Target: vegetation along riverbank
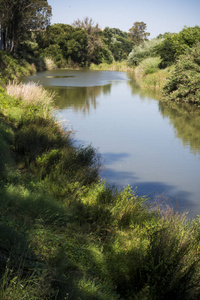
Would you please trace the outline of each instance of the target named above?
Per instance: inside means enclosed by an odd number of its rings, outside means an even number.
[[[0,154],[0,299],[83,299],[87,300],[136,299],[140,300],[189,299],[200,299],[200,221],[198,217],[192,221],[173,211],[170,207],[155,203],[150,203],[146,197],[139,197],[129,186],[121,190],[107,184],[100,179],[100,158],[96,150],[91,147],[75,147],[71,133],[64,130],[52,114],[54,107],[54,96],[36,84],[7,83],[26,75],[33,74],[38,70],[69,67],[74,68],[86,67],[125,71],[133,70],[137,81],[142,87],[163,90],[163,99],[169,101],[198,103],[200,99],[199,83],[200,79],[200,62],[199,57],[200,27],[185,28],[178,34],[167,33],[149,41],[145,22],[135,22],[128,33],[116,28],[106,27],[103,31],[91,19],[77,20],[72,24],[58,24],[50,25],[51,8],[45,0],[32,1],[31,10],[25,1],[0,1],[0,31],[1,37],[0,50]]]
[[[199,247],[200,235],[198,218],[193,221],[187,221],[185,217],[174,212],[169,208],[162,209],[155,204],[150,205],[145,197],[137,197],[136,193],[129,187],[119,190],[106,184],[99,179],[99,158],[94,148],[74,148],[70,133],[64,131],[50,113],[53,103],[52,96],[36,85],[30,84],[21,86],[8,85],[7,92],[1,89],[0,98],[1,115],[0,120],[0,141],[1,149],[0,162],[1,234],[0,238],[1,266],[1,284],[0,291],[1,299],[19,299],[23,296],[27,299],[101,299],[175,299],[197,299],[199,295]],[[34,95],[32,99],[27,99],[30,94]]]

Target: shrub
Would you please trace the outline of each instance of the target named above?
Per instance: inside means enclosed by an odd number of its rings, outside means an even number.
[[[164,88],[164,99],[167,100],[179,101],[188,102],[194,102],[192,103],[200,102],[200,42],[193,48],[188,50],[186,54],[180,57],[180,58],[176,64],[174,69],[171,74],[171,75]]]
[[[157,56],[156,50],[156,46],[161,43],[161,39],[154,39],[150,41],[145,41],[139,45],[134,47],[131,53],[129,54],[127,63],[129,64],[127,65],[133,65],[137,66],[141,61],[149,57],[152,57]]]

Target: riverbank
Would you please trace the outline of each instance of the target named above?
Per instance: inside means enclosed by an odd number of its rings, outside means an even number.
[[[34,57],[30,55],[26,54],[25,57],[24,57],[14,54],[9,53],[5,51],[0,51],[0,85],[6,86],[6,84],[10,81],[17,81],[21,78],[25,76],[29,76],[34,74],[38,71],[50,70],[56,68],[56,66],[52,59],[51,59],[47,57]]]
[[[116,61],[110,64],[106,63],[102,63],[98,65],[92,64],[90,66],[90,70],[95,70],[108,71],[112,71],[129,72],[133,72],[133,68],[128,66],[127,63],[127,61],[123,61],[119,62]]]
[[[127,61],[119,62],[114,62],[111,64],[103,63],[98,65],[92,64],[91,63],[90,69],[92,70],[111,71],[116,71],[132,73],[134,78],[136,82],[142,89],[147,90],[156,90],[157,94],[159,94],[159,98],[161,98],[161,94],[166,83],[167,79],[170,75],[172,68],[160,69],[158,67],[158,59],[154,64],[154,58],[148,58],[143,61],[136,67],[132,67],[127,65]]]
[[[195,299],[199,298],[199,219],[188,222],[185,217],[174,212],[168,207],[163,208],[155,203],[150,205],[145,197],[139,197],[130,187],[120,190],[99,181],[99,156],[93,148],[75,148],[69,132],[64,131],[51,115],[51,108],[53,104],[53,95],[44,94],[38,85],[8,87],[9,96],[1,88],[0,95],[0,143],[1,147],[0,162],[0,189],[1,207],[0,224],[1,228],[0,243],[2,284],[0,290],[1,299],[20,299],[24,295],[29,299],[103,299],[164,299],[168,298]],[[31,100],[27,95],[33,94],[34,89],[38,94]],[[32,88],[32,92],[25,93],[25,88]],[[18,89],[18,94],[13,95]]]

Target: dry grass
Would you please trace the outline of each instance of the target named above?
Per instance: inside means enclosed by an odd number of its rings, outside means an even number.
[[[45,57],[44,61],[45,61],[46,68],[47,70],[51,70],[56,69],[56,66],[54,62],[51,58]]]
[[[42,109],[44,116],[45,117],[47,117],[52,109],[54,96],[55,96],[54,93],[51,93],[46,90],[40,85],[36,83],[32,82],[27,83],[29,84],[17,83],[13,83],[9,82],[6,89],[8,94],[9,95],[16,98],[16,99],[20,99],[23,103],[25,105],[33,105],[40,106]]]

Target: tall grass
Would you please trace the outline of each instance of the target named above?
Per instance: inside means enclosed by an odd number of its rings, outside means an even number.
[[[171,72],[171,68],[163,69],[159,69],[160,59],[159,57],[153,57],[145,59],[134,69],[135,74],[135,78],[137,82],[141,88],[149,89],[155,89],[159,91],[163,91],[162,90],[165,85],[167,78]]]
[[[36,83],[32,82],[26,83],[28,84],[20,83],[12,83],[10,81],[6,88],[8,95],[9,95],[17,99],[21,100],[24,105],[32,106],[39,106],[43,113],[45,117],[47,117],[52,109],[54,98],[54,94],[50,93],[46,90],[40,85]]]
[[[102,63],[98,65],[92,64],[90,65],[90,69],[93,70],[102,70],[115,71],[128,72],[133,71],[133,68],[128,66],[127,63],[127,61],[123,61],[119,62],[116,61],[110,64],[106,63]]]

